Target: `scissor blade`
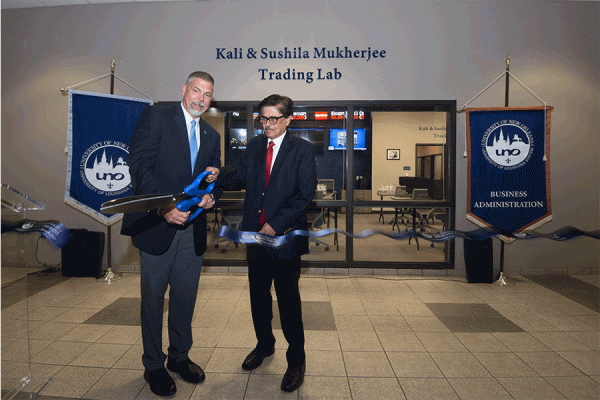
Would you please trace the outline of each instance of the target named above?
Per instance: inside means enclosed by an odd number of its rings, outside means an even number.
[[[190,197],[184,193],[176,195],[168,194],[140,195],[124,197],[122,198],[111,200],[102,204],[100,210],[101,212],[106,214],[129,213],[142,212],[172,206]]]

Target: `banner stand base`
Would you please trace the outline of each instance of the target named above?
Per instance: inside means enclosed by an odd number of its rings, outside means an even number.
[[[509,286],[510,284],[506,279],[505,275],[503,273],[501,271],[498,278],[494,283],[500,286]]]
[[[98,277],[97,280],[100,282],[105,282],[109,284],[113,281],[114,281],[118,280],[122,278],[122,274],[118,272],[114,272],[113,273],[112,268],[108,268],[105,273]]]

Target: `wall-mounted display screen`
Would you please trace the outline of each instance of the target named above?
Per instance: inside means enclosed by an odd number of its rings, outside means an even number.
[[[328,150],[346,150],[346,145],[347,137],[345,129],[330,129],[330,137]],[[354,150],[367,150],[366,145],[366,129],[354,129]]]
[[[313,144],[315,148],[315,152],[320,154],[323,153],[324,143],[324,131],[323,127],[288,127],[288,131],[294,136],[299,137]]]
[[[230,149],[235,150],[242,150],[246,149],[247,141],[247,129],[243,128],[230,128],[229,131]]]

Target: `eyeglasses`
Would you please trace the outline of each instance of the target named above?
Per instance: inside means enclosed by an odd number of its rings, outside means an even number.
[[[268,122],[274,125],[278,123],[279,119],[286,117],[282,115],[283,116],[273,117],[269,117],[261,116],[257,119],[262,123],[265,124]]]

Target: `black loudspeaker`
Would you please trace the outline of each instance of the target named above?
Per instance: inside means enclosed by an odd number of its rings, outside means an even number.
[[[85,229],[70,229],[69,231],[72,236],[71,240],[61,248],[62,274],[65,277],[97,277],[100,275],[105,242],[105,234],[102,232],[89,231]]]
[[[471,283],[493,283],[493,245],[492,238],[488,238],[483,240],[464,240],[464,256],[467,282]]]

